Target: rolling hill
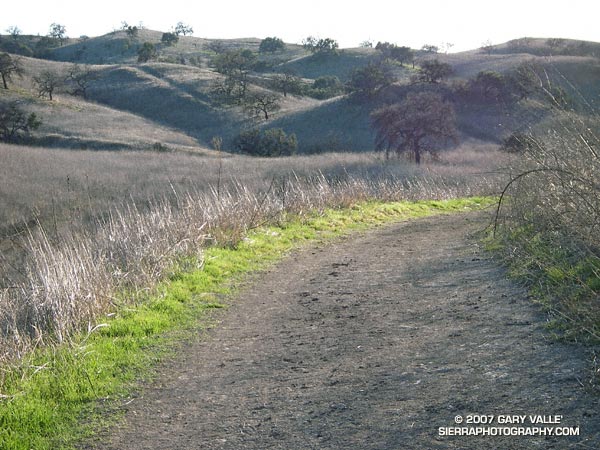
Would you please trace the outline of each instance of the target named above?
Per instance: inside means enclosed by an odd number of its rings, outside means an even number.
[[[214,84],[224,77],[212,68],[211,62],[216,53],[234,49],[248,49],[256,53],[261,41],[257,39],[212,40],[182,35],[176,45],[168,46],[161,43],[162,32],[142,29],[134,40],[123,31],[116,31],[99,37],[69,40],[62,46],[51,49],[45,59],[21,57],[25,77],[16,78],[8,91],[0,90],[0,100],[16,100],[42,118],[43,125],[36,134],[38,145],[85,149],[175,149],[208,148],[213,137],[222,137],[224,150],[233,150],[232,140],[241,130],[253,127],[279,127],[298,136],[299,151],[308,153],[341,150],[359,151],[372,149],[374,141],[368,114],[376,108],[400,98],[413,88],[410,80],[415,71],[412,67],[393,65],[397,81],[368,101],[358,101],[346,93],[323,101],[299,94],[280,97],[280,107],[267,122],[250,117],[242,107],[233,105],[225,106],[215,101],[211,94]],[[536,64],[573,99],[584,99],[587,105],[595,107],[599,100],[600,59],[596,58],[600,44],[561,40],[549,47],[548,40],[520,39],[488,49],[451,54],[432,54],[416,51],[416,66],[428,59],[435,58],[452,66],[454,74],[449,82],[464,82],[484,70],[507,74],[523,63]],[[336,77],[342,82],[348,81],[353,71],[381,60],[381,53],[373,48],[343,49],[336,55],[312,55],[299,45],[287,44],[285,51],[258,55],[259,66],[249,79],[251,91],[280,95],[272,89],[272,77],[278,73],[294,72],[307,87],[320,77]],[[449,84],[438,88],[443,95],[455,101],[461,136],[497,142],[519,128],[533,126],[544,118],[538,101],[527,100],[508,105],[497,102],[476,102],[457,97]],[[35,95],[33,77],[48,69],[64,74],[73,63],[87,64],[99,77],[91,86],[86,99],[59,92],[55,101],[41,100]],[[155,62],[137,63],[137,51],[144,41],[157,45],[159,56]],[[34,37],[23,37],[23,46],[35,44]],[[549,56],[551,50],[557,54]]]

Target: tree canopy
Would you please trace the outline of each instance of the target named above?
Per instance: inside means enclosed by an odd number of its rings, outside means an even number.
[[[32,78],[37,87],[39,98],[48,97],[51,102],[53,99],[53,95],[57,89],[63,86],[65,81],[63,76],[57,72],[53,70],[44,70],[38,75]]]
[[[434,84],[438,83],[453,74],[454,72],[452,68],[449,64],[441,62],[436,59],[431,60],[427,60],[422,63],[417,76],[417,81]]]
[[[194,33],[193,29],[191,26],[187,25],[180,21],[177,24],[174,28],[174,32],[177,36],[182,35],[187,36],[188,34],[191,35]]]
[[[155,59],[158,55],[155,45],[149,42],[145,42],[138,50],[138,62],[147,62],[153,59]]]
[[[261,41],[259,48],[259,53],[273,53],[285,50],[286,47],[284,42],[280,38],[274,37],[267,37]]]
[[[416,163],[420,164],[423,151],[434,153],[450,140],[455,140],[457,135],[455,115],[451,104],[444,101],[439,94],[431,92],[417,92],[408,94],[406,98],[401,102],[380,108],[371,114],[372,125],[376,132],[376,149],[385,150],[387,157],[392,150],[398,154],[408,153],[413,155]]]
[[[295,134],[286,134],[281,128],[273,128],[264,130],[254,129],[243,131],[235,138],[233,143],[235,148],[241,153],[256,156],[270,157],[281,156],[287,156],[295,154],[297,147],[297,139]]]
[[[226,51],[217,55],[213,60],[213,64],[218,72],[226,77],[222,80],[217,80],[213,90],[221,99],[227,102],[243,103],[246,97],[248,89],[248,75],[253,68],[256,62],[256,56],[250,49],[239,49]]]
[[[347,85],[349,90],[367,98],[371,98],[378,91],[382,88],[389,85],[395,81],[395,78],[388,65],[383,64],[369,64],[366,66],[355,69],[352,73],[351,77]]]
[[[273,77],[273,81],[272,86],[283,93],[286,98],[288,93],[296,93],[300,90],[301,84],[301,80],[293,70],[286,68],[282,72],[277,74]]]
[[[179,40],[179,36],[175,33],[167,32],[162,34],[161,41],[164,45],[169,46],[176,45]]]
[[[63,25],[57,23],[53,23],[50,25],[50,29],[48,35],[48,36],[56,40],[58,40],[61,46],[63,45],[64,41],[67,37],[66,36],[66,27]]]
[[[388,58],[395,60],[399,62],[401,66],[405,63],[410,62],[414,59],[414,51],[410,47],[404,46],[398,46],[394,44],[387,42],[378,42],[375,48],[381,52],[383,57]]]
[[[314,54],[324,55],[329,54],[333,55],[337,54],[337,52],[339,45],[337,41],[331,38],[318,39],[312,36],[308,36],[310,37],[305,38],[302,43],[304,48]]]
[[[13,57],[7,53],[0,53],[0,75],[2,79],[4,89],[8,89],[8,81],[12,81],[12,75],[22,76],[23,70],[20,59]]]

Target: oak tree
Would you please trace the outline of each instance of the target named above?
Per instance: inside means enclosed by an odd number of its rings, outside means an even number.
[[[267,37],[260,42],[259,49],[259,53],[273,53],[285,50],[286,47],[284,42],[280,38],[274,37]]]
[[[49,34],[47,35],[55,40],[58,40],[61,47],[63,44],[65,39],[67,38],[66,33],[66,27],[63,25],[57,23],[53,23],[50,26]]]
[[[182,35],[187,36],[188,34],[191,35],[193,34],[193,29],[191,26],[187,25],[180,21],[177,24],[174,28],[174,32],[177,36]]]
[[[372,98],[379,90],[391,84],[396,80],[389,66],[382,64],[367,64],[369,65],[354,70],[348,83],[347,86],[350,91],[360,96],[366,97],[368,99]]]
[[[276,74],[273,78],[273,87],[283,93],[286,98],[288,93],[293,93],[298,91],[301,83],[300,79],[292,69],[286,68],[280,73]]]
[[[443,100],[439,94],[431,92],[408,93],[406,98],[401,102],[380,108],[371,114],[372,125],[376,132],[376,148],[380,150],[384,149],[387,158],[392,150],[398,154],[407,153],[413,155],[416,163],[420,164],[423,152],[428,151],[433,154],[451,140],[456,140],[457,132],[454,110],[451,104]]]
[[[40,97],[48,97],[50,101],[52,101],[54,92],[58,89],[63,86],[64,82],[64,77],[57,72],[52,70],[45,70],[38,75],[33,77],[33,80],[37,88],[39,98]]]
[[[175,33],[167,32],[162,34],[161,41],[164,45],[169,46],[176,45],[179,40],[179,36]]]
[[[99,77],[97,72],[91,70],[90,66],[86,65],[83,66],[75,64],[68,69],[66,81],[71,87],[70,93],[73,95],[81,95],[84,99],[87,98],[87,93],[90,86],[94,81],[98,80]]]
[[[422,63],[417,76],[417,81],[434,84],[438,83],[442,81],[449,76],[453,74],[453,69],[449,64],[441,62],[436,59],[431,60],[427,60]]]
[[[12,76],[15,75],[21,77],[23,73],[23,68],[20,61],[17,57],[13,57],[7,53],[0,53],[0,76],[1,76],[4,89],[8,89],[8,81],[12,81]]]
[[[248,95],[245,101],[245,109],[252,115],[258,117],[264,117],[264,121],[268,121],[271,113],[280,109],[280,98],[278,95],[266,92],[259,92]]]
[[[41,121],[37,117],[35,113],[28,114],[19,107],[17,102],[0,102],[0,141],[4,141],[11,142],[16,140],[21,137],[29,135],[31,131],[35,130],[41,125]]]
[[[147,62],[151,60],[156,58],[158,55],[155,45],[149,42],[145,42],[138,50],[138,62]]]

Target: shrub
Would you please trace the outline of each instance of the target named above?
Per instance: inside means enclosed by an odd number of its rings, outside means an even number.
[[[280,127],[266,130],[252,129],[241,132],[234,140],[234,145],[236,149],[242,153],[254,156],[263,156],[267,157],[282,156],[287,156],[295,154],[297,149],[297,140],[295,134],[287,135]]]
[[[319,99],[325,99],[333,97],[338,95],[344,92],[344,86],[336,76],[323,76],[317,78],[306,92],[306,95]]]
[[[261,41],[259,48],[259,53],[273,53],[285,50],[286,47],[284,42],[280,38],[274,37],[267,37]]]
[[[389,66],[381,64],[367,64],[369,65],[354,70],[351,75],[351,78],[347,85],[349,90],[358,95],[369,98],[373,97],[376,92],[394,82],[395,78],[389,67]]]
[[[174,33],[167,32],[162,34],[161,41],[164,45],[169,46],[175,45],[179,41],[179,37],[178,35]]]
[[[506,255],[513,268],[513,273],[520,274],[529,282],[537,297],[547,304],[558,322],[568,321],[572,326],[565,328],[578,339],[584,336],[600,339],[600,304],[598,300],[600,293],[600,242],[598,228],[600,221],[600,143],[597,118],[583,118],[575,113],[558,111],[550,128],[538,137],[514,135],[507,139],[505,146],[511,146],[523,152],[515,167],[511,168],[512,178],[503,190],[494,228],[505,241]]]
[[[146,62],[150,60],[155,59],[158,55],[156,48],[153,44],[149,42],[145,42],[138,50],[138,62]]]
[[[21,110],[16,102],[12,102],[8,103],[0,103],[0,141],[12,142],[29,135],[31,131],[35,130],[41,125],[41,121],[37,117],[35,113],[31,113],[28,115],[23,111]]]

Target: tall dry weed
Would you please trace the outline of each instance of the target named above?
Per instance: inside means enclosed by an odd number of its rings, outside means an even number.
[[[583,116],[572,111],[562,111],[556,115],[552,125],[544,134],[528,136],[520,164],[514,167],[512,181],[506,185],[499,209],[496,228],[501,231],[510,249],[509,256],[519,273],[530,281],[557,317],[574,325],[576,333],[581,331],[600,340],[600,138],[598,134],[600,119],[596,114]]]
[[[495,192],[499,185],[497,177],[457,174],[452,176],[437,174],[434,170],[402,176],[382,170],[376,173],[343,170],[326,174],[320,172],[302,173],[286,172],[273,176],[269,185],[258,189],[233,180],[218,189],[190,190],[183,194],[172,188],[171,199],[151,202],[142,210],[132,204],[99,217],[91,227],[70,227],[49,236],[41,226],[31,230],[23,243],[28,250],[24,278],[0,292],[0,343],[5,350],[2,359],[16,358],[42,341],[48,344],[67,341],[78,331],[93,328],[103,315],[115,308],[115,294],[126,289],[128,293],[148,289],[159,280],[178,258],[189,256],[201,257],[203,247],[210,245],[234,246],[253,228],[278,221],[283,215],[292,214],[302,216],[330,208],[344,208],[361,201],[374,200],[438,199]]]

